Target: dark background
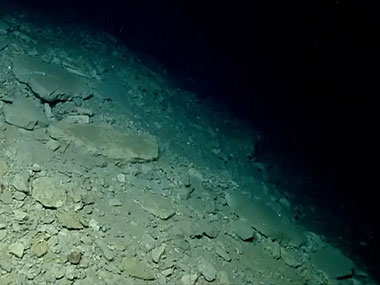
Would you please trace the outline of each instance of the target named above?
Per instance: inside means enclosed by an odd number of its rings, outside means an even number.
[[[235,115],[250,120],[254,126],[280,142],[272,143],[278,151],[301,154],[306,166],[317,180],[329,181],[332,187],[318,193],[319,199],[330,199],[326,205],[343,204],[345,209],[344,214],[352,227],[357,230],[357,239],[373,236],[370,250],[364,252],[368,261],[373,264],[379,262],[377,198],[378,184],[375,178],[378,170],[377,159],[378,106],[375,100],[378,94],[376,50],[377,40],[374,8],[366,5],[365,1],[280,1],[203,1],[199,0],[187,1],[150,0],[134,1],[40,1],[18,1],[27,7],[49,9],[69,22],[78,16],[83,20],[107,29],[117,38],[136,51],[150,55],[167,66],[170,74],[177,76],[183,87],[196,92],[201,98],[213,100],[219,104],[227,104],[235,110]]]

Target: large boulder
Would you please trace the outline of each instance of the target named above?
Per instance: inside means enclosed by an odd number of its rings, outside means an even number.
[[[86,84],[81,78],[69,72],[59,65],[50,63],[46,63],[34,57],[20,56],[13,60],[13,71],[18,81],[28,85],[36,95],[38,97],[44,101],[51,103],[58,101],[64,101],[76,96],[83,97],[89,95],[90,91],[89,87]]]

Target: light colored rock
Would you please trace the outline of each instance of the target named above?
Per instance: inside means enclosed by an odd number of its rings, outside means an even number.
[[[26,197],[26,194],[22,192],[17,192],[19,191],[13,193],[13,199],[17,200],[18,201],[24,201]]]
[[[66,182],[68,183],[60,183],[58,176],[54,178],[52,177],[40,177],[32,181],[32,197],[44,206],[48,208],[58,208],[63,206],[66,200],[66,193],[69,188],[73,186],[72,183]]]
[[[2,275],[0,277],[0,284],[3,285],[11,285],[16,284],[17,280],[19,280],[21,276],[17,273],[18,272],[14,270],[8,274]]]
[[[33,172],[40,172],[42,170],[40,165],[36,163],[35,162],[32,166],[32,168],[31,168]]]
[[[41,109],[37,108],[35,104],[32,99],[26,98],[19,98],[14,100],[12,104],[5,104],[3,108],[4,115],[6,123],[28,130],[33,130],[37,124],[42,127],[47,127],[48,123],[46,118]]]
[[[115,207],[119,207],[123,205],[120,200],[113,198],[114,199],[110,199],[108,203],[110,205],[108,206]]]
[[[31,245],[31,247],[30,249],[32,253],[38,257],[42,257],[43,256],[47,253],[49,249],[49,245],[48,245],[47,241],[43,240],[36,240],[38,241],[34,241]]]
[[[11,204],[13,201],[13,197],[12,193],[8,188],[4,188],[1,192],[0,190],[0,201],[5,204]]]
[[[91,228],[96,232],[98,232],[100,230],[100,226],[98,222],[96,220],[92,219],[89,221],[89,227]]]
[[[8,249],[9,253],[10,253],[21,259],[23,257],[24,253],[25,247],[22,243],[18,242],[17,242],[9,245]]]
[[[302,256],[300,253],[299,255],[298,250],[301,254],[302,251],[297,249],[287,248],[289,249],[281,248],[280,250],[281,254],[281,258],[284,262],[284,263],[290,267],[294,268],[298,268],[299,267],[303,264]]]
[[[172,206],[169,200],[169,199],[157,194],[149,193],[145,193],[141,198],[141,205],[143,209],[157,217],[163,220],[166,220],[170,218],[175,215],[175,211]]]
[[[203,228],[197,223],[194,223],[194,221],[189,219],[182,219],[184,220],[180,220],[175,223],[174,223],[172,231],[176,236],[182,236],[187,238],[189,237],[193,238],[198,236],[198,237],[202,236],[203,232]]]
[[[153,271],[148,267],[147,268],[147,264],[140,261],[133,257],[124,257],[121,263],[121,269],[123,270],[131,276],[142,280],[153,280],[155,279],[155,275]]]
[[[162,275],[166,277],[168,277],[172,275],[174,271],[174,270],[173,268],[169,268],[167,269],[166,269],[162,271],[161,272]]]
[[[215,248],[215,253],[223,259],[228,262],[232,261],[231,260],[231,257],[228,252],[225,251],[223,247],[219,246],[217,246],[216,250]]]
[[[208,237],[212,239],[217,237],[219,233],[219,229],[214,225],[209,225],[211,224],[207,223],[204,228],[203,233]]]
[[[311,255],[311,263],[319,269],[326,273],[330,278],[335,279],[346,275],[351,273],[352,269],[355,267],[352,261],[346,256],[342,252],[342,251],[329,245],[324,248],[316,252]]]
[[[54,120],[54,116],[53,114],[49,103],[44,103],[44,109],[46,118],[50,121],[53,121]]]
[[[279,259],[281,258],[281,248],[280,244],[276,241],[272,241],[269,237],[266,241],[265,249],[268,251],[273,258],[278,260]]]
[[[272,208],[268,201],[271,200],[267,197],[259,200],[252,199],[248,196],[238,191],[227,191],[224,195],[229,206],[238,216],[246,221],[250,225],[265,236],[269,237],[273,240],[277,240],[282,245],[290,245],[294,247],[298,247],[306,242],[305,236],[302,230],[296,227],[292,220],[292,214],[287,212],[278,213]],[[259,185],[256,187],[263,187]]]
[[[188,171],[188,177],[190,185],[191,188],[197,191],[202,191],[203,187],[203,180],[204,180],[202,175],[199,171],[194,168],[190,168]]]
[[[68,265],[70,266],[66,266],[65,271],[65,275],[66,279],[71,280],[69,281],[74,281],[72,280],[76,279],[76,270],[75,265]]]
[[[71,230],[79,230],[84,228],[81,217],[78,213],[70,211],[60,210],[58,210],[56,214],[56,216],[58,220],[62,225],[64,227]]]
[[[117,178],[118,182],[123,183],[127,182],[126,181],[125,176],[123,173],[119,173],[117,176]]]
[[[48,132],[46,128],[35,128],[33,131],[33,135],[34,139],[40,142],[44,143],[48,142],[50,138]]]
[[[112,251],[108,246],[105,241],[104,241],[100,239],[96,239],[95,242],[97,246],[98,246],[102,253],[104,258],[109,261],[112,261],[114,259],[114,255]]]
[[[57,280],[62,279],[65,275],[65,269],[62,265],[58,264],[50,264],[52,265],[48,267],[48,270],[46,275],[50,276],[55,279]]]
[[[20,222],[24,221],[28,219],[28,214],[25,212],[18,209],[16,209],[13,211],[15,220]]]
[[[56,140],[52,139],[48,139],[48,141],[46,143],[46,147],[50,150],[54,152],[55,151],[59,149],[60,147],[60,143]]]
[[[196,284],[197,281],[199,277],[197,274],[188,274],[184,275],[181,279],[181,281],[182,285],[192,285]]]
[[[29,181],[30,176],[28,172],[26,171],[22,171],[21,173],[17,173],[14,177],[12,183],[13,187],[17,190],[27,194],[30,194]]]
[[[156,263],[158,263],[159,262],[161,257],[165,250],[166,246],[165,244],[162,245],[153,249],[152,252],[152,260]]]
[[[64,101],[75,96],[87,97],[90,91],[85,82],[78,77],[68,72],[63,68],[60,65],[45,63],[38,59],[38,58],[26,56],[18,56],[13,59],[13,72],[19,81],[28,85],[38,97],[47,102],[52,103],[58,101]]]
[[[230,279],[227,272],[223,271],[219,271],[221,272],[218,272],[217,277],[218,281],[218,285],[229,285],[234,284]]]
[[[158,146],[156,140],[150,135],[139,133],[129,132],[106,125],[80,124],[68,124],[60,122],[49,127],[50,136],[60,141],[70,142],[79,147],[92,154],[101,155],[110,159],[113,160],[125,162],[144,162],[154,160],[158,158]]]
[[[90,109],[82,107],[74,107],[74,110],[80,115],[86,115],[90,117],[94,115],[93,111]]]
[[[198,270],[200,274],[204,277],[206,281],[211,282],[215,280],[217,272],[213,265],[207,260],[203,257],[201,257],[200,263],[198,266]]]
[[[194,187],[189,186],[187,187],[180,187],[178,190],[178,199],[185,201],[189,199],[194,190]]]
[[[90,122],[90,117],[86,115],[69,115],[63,119],[64,122],[70,124],[89,124]]]
[[[242,240],[244,241],[248,241],[252,239],[253,237],[253,230],[251,226],[245,222],[241,220],[236,220],[238,221],[234,221],[231,226],[231,231],[238,237]]]
[[[4,260],[1,257],[0,262],[0,269],[4,270],[5,272],[10,273],[13,269],[13,264],[8,261]],[[0,280],[0,284],[2,284],[1,282],[1,278]]]
[[[67,71],[78,76],[86,78],[92,78],[88,75],[83,71],[79,68],[70,63],[64,61],[63,64],[63,68]]]

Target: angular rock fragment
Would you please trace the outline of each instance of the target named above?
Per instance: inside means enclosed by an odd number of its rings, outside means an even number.
[[[69,124],[88,124],[90,123],[90,119],[89,116],[85,115],[69,115],[63,119],[63,121]]]
[[[59,210],[58,212],[57,210],[56,216],[58,220],[62,225],[64,227],[70,230],[79,230],[84,228],[84,226],[81,218],[79,214],[78,213],[61,210]]]
[[[48,122],[45,116],[42,111],[38,108],[36,106],[32,100],[27,98],[19,98],[14,100],[12,104],[5,104],[3,108],[4,116],[7,123],[15,126],[21,128],[28,130],[33,130],[37,124],[42,127],[47,127]]]
[[[205,281],[211,282],[215,280],[216,278],[217,271],[216,270],[212,264],[204,258],[202,257],[199,265],[198,268],[199,273],[207,280]]]
[[[8,273],[12,272],[13,268],[13,264],[12,264],[9,262],[5,260],[0,260],[0,269],[1,269]],[[1,278],[0,281],[1,283]]]
[[[335,279],[339,278],[352,273],[352,271],[355,267],[352,261],[346,256],[342,252],[342,251],[329,245],[322,249],[316,252],[311,255],[311,262],[319,269],[326,273],[330,278]]]
[[[24,254],[25,247],[22,243],[18,242],[17,242],[9,245],[8,249],[9,253],[13,254],[14,255],[19,258],[22,258]]]
[[[203,179],[204,181],[202,174],[197,170],[193,168],[190,168],[188,171],[188,179],[189,183],[188,187],[189,189],[188,194],[185,198],[185,200],[187,200],[193,191],[201,192],[203,189]]]
[[[123,270],[131,276],[142,280],[154,280],[155,278],[154,272],[144,263],[140,261],[133,257],[129,258],[130,257],[124,257],[121,263],[121,269]]]
[[[90,109],[82,107],[74,107],[75,112],[79,114],[80,115],[85,115],[91,117],[94,115],[94,112]]]
[[[156,263],[158,263],[161,257],[165,250],[166,246],[166,245],[162,244],[164,245],[162,245],[153,249],[152,252],[152,260]]]
[[[53,152],[57,150],[61,147],[60,143],[56,140],[52,139],[48,139],[47,143],[46,141],[46,146],[49,150],[53,151]]]
[[[145,193],[141,198],[141,205],[143,209],[157,217],[163,220],[166,220],[170,218],[175,215],[175,211],[172,206],[168,198],[155,194],[149,193]]]
[[[285,264],[289,266],[289,267],[296,268],[300,267],[304,262],[303,261],[302,256],[299,255],[296,249],[289,249],[281,248],[281,257]]]
[[[215,251],[216,254],[226,261],[229,262],[231,261],[231,256],[225,251],[223,247],[219,246],[218,246]]]
[[[32,253],[38,257],[42,257],[43,256],[47,253],[49,249],[49,245],[48,245],[47,241],[43,240],[38,240],[33,242],[30,249]]]
[[[276,240],[282,245],[291,245],[295,247],[298,247],[307,241],[302,230],[295,225],[290,214],[285,212],[279,214],[269,205],[263,200],[251,200],[245,195],[237,191],[233,192],[230,192],[226,192],[225,197],[229,206],[239,217],[243,219],[251,226],[264,235],[271,238],[272,240]]]
[[[234,234],[241,239],[241,240],[246,241],[252,240],[253,236],[253,230],[251,226],[245,222],[240,220],[233,222],[232,226],[231,224],[232,229],[231,229]]]
[[[184,275],[181,279],[181,281],[182,285],[192,285],[196,284],[197,281],[199,277],[197,274],[188,274]]]
[[[32,183],[32,197],[44,206],[48,208],[58,208],[63,206],[66,200],[66,192],[70,184],[71,183],[60,184],[58,178],[46,177],[42,177],[35,179]]]
[[[112,198],[114,199],[110,199],[108,203],[109,206],[114,207],[121,207],[123,205],[120,200],[116,199]]]
[[[26,194],[29,194],[30,192],[29,184],[29,179],[30,177],[28,172],[26,171],[22,171],[24,172],[17,173],[13,179],[12,184],[15,189]]]
[[[82,257],[82,253],[77,251],[74,251],[69,254],[68,253],[67,260],[68,262],[73,265],[78,265],[80,262]]]
[[[112,251],[104,241],[100,239],[97,239],[95,242],[96,244],[99,248],[102,253],[103,256],[106,260],[111,261],[114,259],[114,255]]]
[[[0,189],[1,190],[0,193],[0,201],[4,204],[11,204],[13,201],[13,197],[12,192],[7,188],[3,188],[5,189]]]
[[[64,101],[76,96],[85,97],[90,93],[88,86],[78,77],[56,64],[46,63],[34,57],[25,56],[21,56],[13,59],[13,71],[16,77],[20,82],[28,85],[36,95],[44,101],[51,103],[59,101]]]

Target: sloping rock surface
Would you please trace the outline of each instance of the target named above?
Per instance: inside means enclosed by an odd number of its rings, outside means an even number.
[[[113,160],[128,162],[142,162],[154,160],[158,158],[158,146],[156,140],[151,136],[146,134],[129,132],[107,125],[75,124],[58,123],[49,127],[50,135],[57,140],[62,141],[70,142],[82,148],[92,154],[101,155]]]
[[[258,231],[266,236],[278,241],[282,244],[290,244],[297,247],[305,242],[305,237],[302,231],[295,226],[291,221],[291,218],[285,213],[278,213],[269,205],[262,200],[250,200],[243,194],[236,191],[234,192],[227,192],[225,196],[228,204],[235,213]]]

